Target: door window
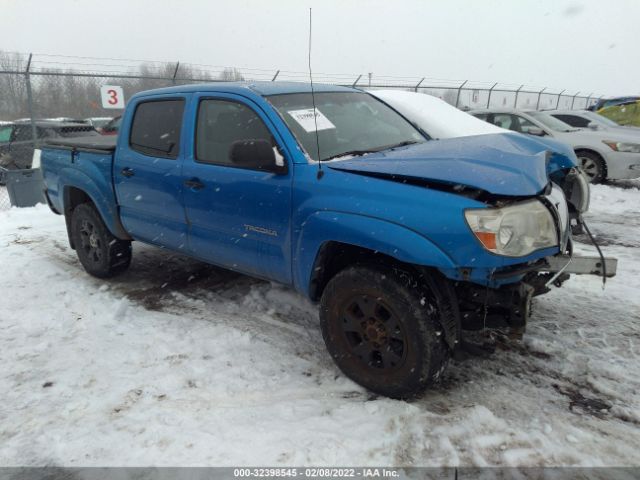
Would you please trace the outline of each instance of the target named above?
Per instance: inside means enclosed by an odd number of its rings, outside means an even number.
[[[149,156],[174,159],[178,156],[184,108],[184,99],[172,99],[170,100],[152,101],[141,103],[136,107],[130,134],[130,145],[132,149]]]
[[[250,140],[266,140],[273,145],[275,143],[269,130],[261,119],[249,106],[233,101],[206,99],[200,102],[198,112],[196,138],[196,161],[202,163],[232,165],[230,154],[231,148],[235,142]]]
[[[513,115],[514,122],[515,128],[511,128],[516,131],[527,134],[529,133],[530,129],[540,130],[540,127],[539,127],[530,121],[523,117],[517,115]]]
[[[517,131],[515,127],[515,123],[513,120],[513,116],[509,114],[494,114],[493,116],[492,123],[497,126],[505,129]]]
[[[562,114],[554,114],[553,116],[556,118],[573,127],[582,128],[587,128],[591,120],[579,116]]]

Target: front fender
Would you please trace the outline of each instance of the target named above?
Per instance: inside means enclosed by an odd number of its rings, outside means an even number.
[[[333,241],[364,248],[390,256],[402,262],[444,269],[454,269],[456,266],[452,259],[429,239],[416,232],[401,225],[377,218],[356,214],[333,211],[320,211],[311,215],[301,224],[301,228],[294,250],[294,286],[309,297],[311,279],[316,258],[323,244]]]

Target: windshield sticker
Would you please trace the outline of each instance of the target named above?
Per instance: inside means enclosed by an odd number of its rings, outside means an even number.
[[[316,107],[316,122],[314,123],[313,108],[308,109],[294,110],[286,112],[307,132],[314,132],[316,129],[316,123],[317,122],[317,131],[336,128],[327,117],[325,117]]]

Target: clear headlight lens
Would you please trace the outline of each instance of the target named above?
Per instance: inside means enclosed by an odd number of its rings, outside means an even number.
[[[537,250],[558,245],[558,235],[552,214],[543,203],[538,200],[530,200],[500,208],[469,209],[465,211],[465,217],[470,228],[478,239],[487,250],[497,254],[512,257],[525,256]]]
[[[612,150],[621,152],[636,153],[640,153],[640,144],[623,142],[619,142],[603,140],[603,144],[604,143],[609,146]]]

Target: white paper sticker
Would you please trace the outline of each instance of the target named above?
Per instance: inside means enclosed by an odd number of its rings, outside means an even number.
[[[316,122],[318,131],[336,128],[327,117],[325,117],[316,107],[316,119],[314,123],[313,108],[305,109],[289,111],[287,113],[307,132],[314,132],[316,129]]]

